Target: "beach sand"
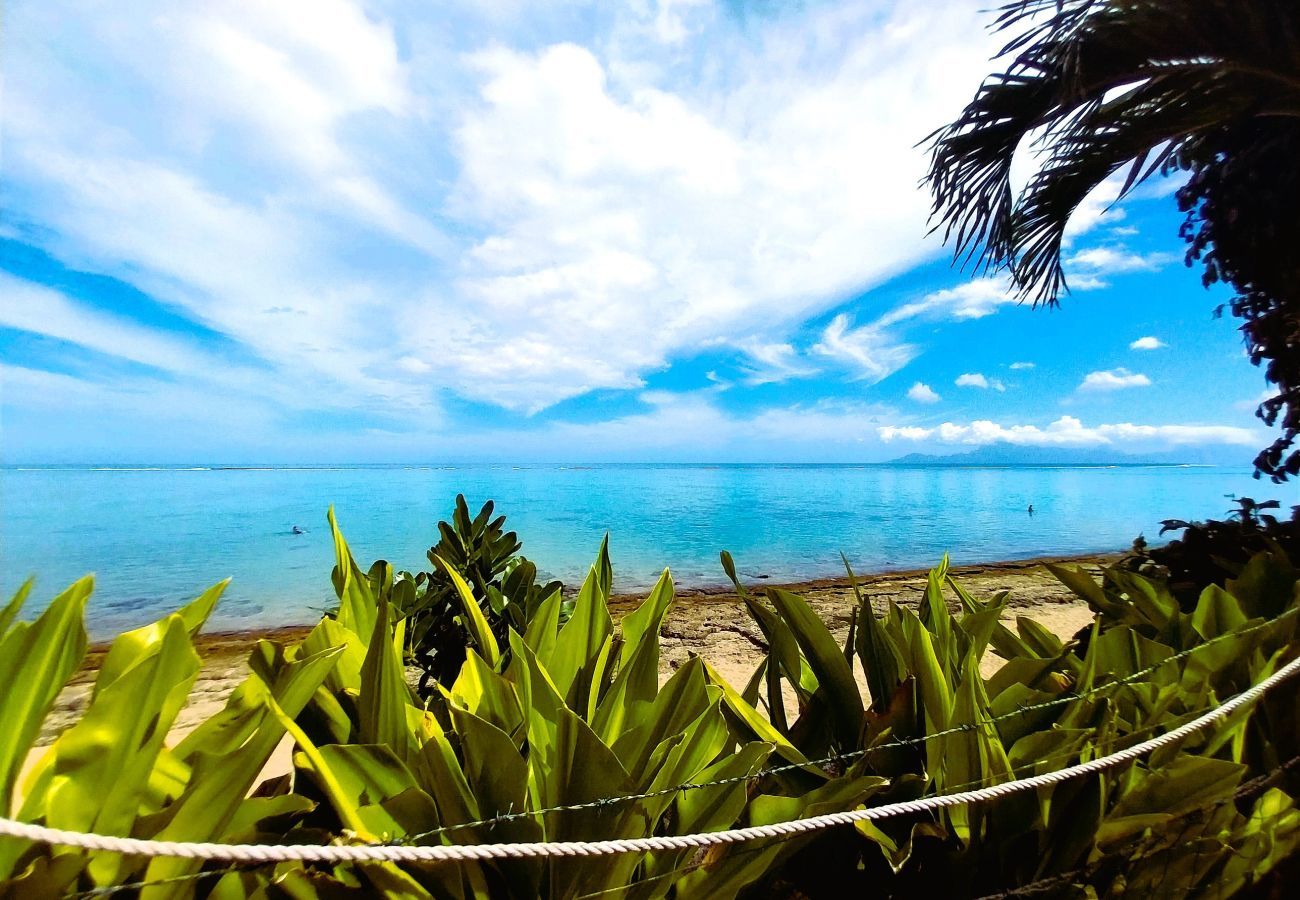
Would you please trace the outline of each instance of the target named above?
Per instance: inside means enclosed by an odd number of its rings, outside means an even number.
[[[762,656],[762,637],[733,591],[722,589],[682,589],[662,631],[662,677],[666,677],[694,653],[702,656],[726,679],[738,689],[747,682]],[[1053,577],[1041,564],[1048,561],[1083,567],[1095,574],[1099,565],[1115,560],[1117,555],[1091,555],[954,567],[951,573],[978,598],[989,598],[1004,590],[1009,592],[1009,624],[1016,615],[1028,615],[1066,639],[1091,620],[1090,610]],[[308,634],[310,626],[292,626],[261,631],[200,635],[195,644],[204,662],[187,707],[181,713],[172,731],[177,739],[222,707],[230,693],[248,674],[246,661],[253,642],[261,638],[290,644]],[[779,586],[804,596],[843,643],[855,602],[851,586],[846,578]],[[39,743],[43,746],[75,721],[87,700],[106,646],[96,646],[90,650],[85,665],[59,697],[46,721]],[[926,569],[861,576],[858,583],[879,612],[889,600],[914,607],[925,592]],[[611,611],[616,619],[633,610],[642,597],[629,595],[611,598]],[[768,586],[764,581],[752,581],[746,587],[756,594]],[[997,668],[998,660],[992,656],[985,658],[985,675]],[[950,605],[956,611],[956,598],[949,597]]]

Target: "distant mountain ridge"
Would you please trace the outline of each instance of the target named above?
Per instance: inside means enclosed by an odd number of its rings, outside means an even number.
[[[1250,454],[1234,448],[1194,448],[1157,454],[1131,455],[1107,449],[1020,446],[1005,444],[982,446],[970,452],[952,455],[938,455],[914,453],[889,461],[886,465],[947,467],[1014,466],[1201,465],[1249,465]]]

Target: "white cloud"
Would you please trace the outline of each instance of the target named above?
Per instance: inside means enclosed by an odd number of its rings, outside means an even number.
[[[1112,370],[1090,372],[1086,375],[1079,389],[1085,391],[1106,391],[1137,387],[1151,386],[1151,381],[1146,375],[1139,373],[1133,373],[1124,368],[1117,368]]]
[[[914,358],[918,351],[914,346],[900,343],[877,322],[870,325],[853,328],[846,313],[835,317],[823,331],[820,341],[812,348],[812,352],[833,359],[857,372],[857,378],[875,383],[899,370]]]
[[[900,426],[881,426],[877,433],[883,441],[921,441],[968,445],[982,445],[1002,442],[1026,446],[1102,446],[1127,443],[1148,443],[1170,445],[1213,444],[1252,445],[1258,442],[1260,436],[1244,428],[1212,425],[1142,425],[1129,423],[1086,426],[1077,417],[1064,416],[1044,427],[1028,424],[1004,425],[988,420],[979,420],[964,424],[946,422],[934,427]]]
[[[1019,361],[1010,364],[1009,368],[1013,370],[1025,370],[1034,369],[1037,365],[1033,362]]]
[[[992,389],[1002,393],[1006,390],[1005,386],[999,379],[990,379],[981,373],[965,373],[958,376],[954,383],[958,387],[971,387],[988,390]]]
[[[907,391],[907,397],[917,402],[927,404],[932,404],[939,401],[942,398],[929,386],[921,382],[917,382]]]
[[[955,287],[938,290],[896,307],[863,326],[851,327],[848,314],[839,314],[827,326],[819,343],[812,348],[812,352],[831,358],[858,372],[859,377],[879,381],[906,365],[920,353],[920,348],[904,341],[901,335],[910,324],[919,321],[963,321],[981,318],[996,313],[999,308],[1017,301],[1004,277],[986,277],[964,282]]]
[[[1129,345],[1131,349],[1148,351],[1163,348],[1167,346],[1163,341],[1153,336],[1144,336],[1135,340]]]
[[[1005,277],[998,276],[972,279],[954,287],[940,290],[925,295],[921,300],[902,305],[882,316],[877,324],[881,326],[893,326],[918,317],[933,319],[961,321],[982,318],[996,313],[1000,307],[1019,302]]]
[[[738,346],[746,355],[752,363],[743,367],[746,373],[745,383],[752,385],[783,382],[792,379],[812,376],[818,372],[817,368],[803,360],[794,346],[788,343],[769,343],[754,339],[738,342]]]
[[[927,1],[793,6],[769,17],[733,17],[697,4],[602,6],[599,15],[560,16],[524,3],[430,9],[338,0],[133,5],[132,12],[54,1],[18,5],[6,21],[5,161],[9,220],[24,222],[23,234],[68,266],[118,277],[227,339],[275,375],[262,380],[306,406],[435,411],[444,391],[530,413],[597,388],[636,389],[675,358],[750,334],[751,382],[802,377],[831,359],[871,382],[897,371],[920,352],[899,333],[911,323],[979,319],[1015,302],[1003,278],[977,278],[859,322],[838,315],[807,353],[781,337],[859,293],[942,252],[926,235],[929,199],[917,185],[927,162],[914,143],[967,102],[997,45],[980,8]],[[117,321],[113,353],[156,360],[177,351],[173,337]],[[50,319],[86,347],[102,346],[95,316],[75,306],[76,324]]]
[[[1108,277],[1119,274],[1156,271],[1177,258],[1174,254],[1156,253],[1141,254],[1130,251],[1121,244],[1097,246],[1081,250],[1066,258],[1063,263],[1070,288],[1077,290],[1095,290],[1109,286]]]

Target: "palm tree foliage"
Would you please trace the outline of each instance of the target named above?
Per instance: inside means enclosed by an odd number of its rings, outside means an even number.
[[[1053,306],[1068,289],[1061,255],[1067,224],[1084,200],[1108,179],[1123,177],[1120,197],[1154,174],[1188,173],[1176,197],[1186,219],[1180,231],[1188,243],[1187,264],[1201,263],[1205,285],[1222,282],[1235,292],[1227,307],[1239,318],[1248,354],[1278,390],[1256,410],[1267,425],[1281,424],[1282,434],[1255,458],[1256,472],[1280,482],[1300,469],[1300,253],[1300,2],[1282,0],[1019,0],[1000,9],[994,28],[1016,34],[1001,54],[1006,69],[989,77],[957,120],[930,136],[932,159],[927,181],[934,195],[933,214],[958,258],[980,270],[1007,270],[1023,299]],[[1011,186],[1012,161],[1022,147],[1032,150],[1037,168],[1021,191]]]

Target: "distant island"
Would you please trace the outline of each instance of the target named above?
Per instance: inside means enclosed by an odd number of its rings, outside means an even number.
[[[939,455],[912,453],[885,463],[894,466],[958,467],[1017,466],[1111,466],[1246,465],[1250,461],[1235,459],[1232,451],[1219,448],[1197,448],[1184,451],[1145,455],[1131,455],[1103,449],[1020,446],[1005,444],[996,444],[981,447],[969,452],[952,455]]]

